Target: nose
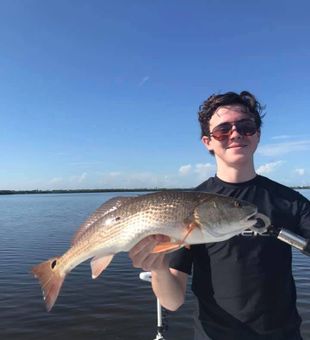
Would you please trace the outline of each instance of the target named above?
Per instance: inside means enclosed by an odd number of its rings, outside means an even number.
[[[236,124],[233,124],[230,132],[230,138],[232,139],[236,138],[240,138],[242,137],[238,131],[235,125]]]

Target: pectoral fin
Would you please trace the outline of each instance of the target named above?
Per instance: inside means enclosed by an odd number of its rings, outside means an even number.
[[[164,242],[155,246],[153,250],[152,249],[152,253],[162,253],[167,252],[165,253],[172,252],[179,249],[184,246],[184,245],[178,242],[179,243],[171,242]]]
[[[91,263],[92,278],[95,279],[101,274],[103,270],[105,270],[110,263],[113,258],[114,255],[106,255],[108,256],[100,257],[95,257],[92,259],[90,265]]]
[[[191,232],[196,228],[198,227],[198,223],[197,225],[194,221],[187,226],[187,231],[184,237],[181,241],[177,242],[165,242],[161,243],[154,247],[152,253],[159,253],[168,252],[172,252],[181,248],[184,247],[188,249],[190,248],[190,244],[189,246],[186,242],[186,239]]]

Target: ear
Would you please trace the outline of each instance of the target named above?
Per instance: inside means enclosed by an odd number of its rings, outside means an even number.
[[[210,137],[206,136],[203,136],[201,140],[204,145],[209,151],[213,151],[213,147],[211,146],[212,142]]]

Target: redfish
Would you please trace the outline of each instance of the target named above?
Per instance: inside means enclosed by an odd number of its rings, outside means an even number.
[[[141,240],[150,235],[161,234],[170,237],[170,241],[160,244],[154,248],[153,253],[173,251],[188,245],[222,241],[226,240],[249,228],[255,230],[257,208],[253,204],[233,198],[216,194],[191,191],[163,191],[134,197],[116,197],[106,202],[95,211],[80,227],[73,239],[71,247],[61,256],[52,258],[33,267],[31,272],[40,280],[47,311],[51,310],[57,298],[66,275],[82,262],[91,258],[91,264],[92,278],[97,278],[100,274],[110,263],[115,254],[122,251],[127,252]]]

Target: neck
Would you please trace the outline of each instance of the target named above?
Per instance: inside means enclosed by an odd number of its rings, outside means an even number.
[[[253,163],[247,164],[249,165],[244,165],[244,164],[239,166],[237,165],[221,164],[220,165],[218,161],[217,173],[217,177],[226,182],[233,183],[240,183],[248,181],[252,179],[256,176],[256,174]]]

